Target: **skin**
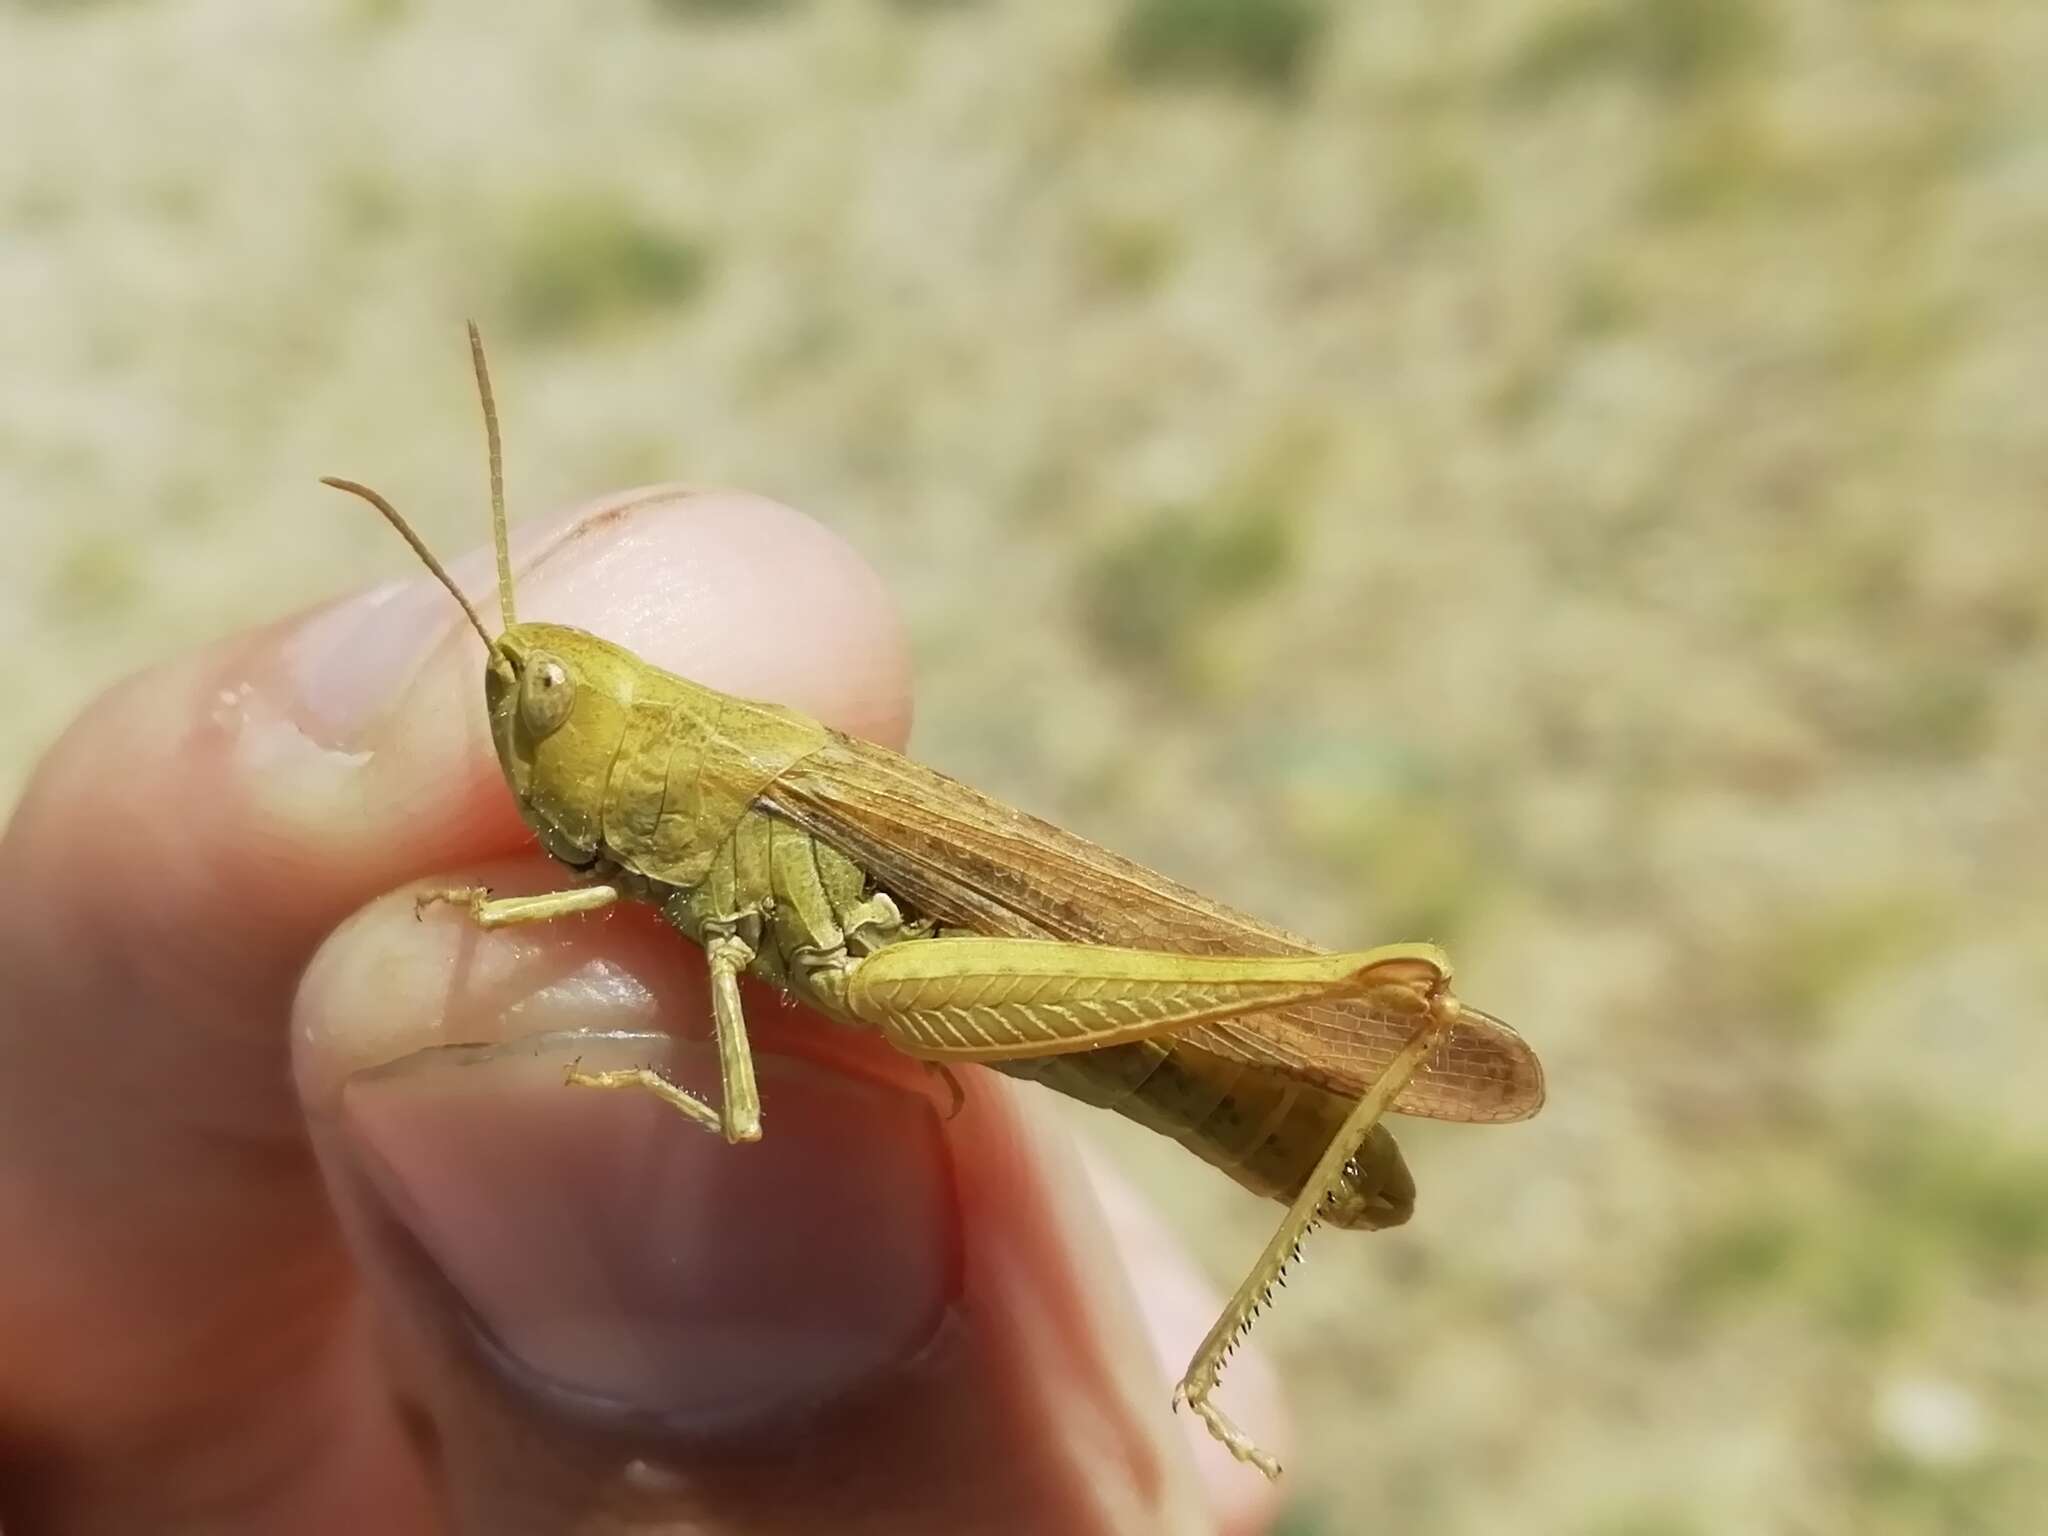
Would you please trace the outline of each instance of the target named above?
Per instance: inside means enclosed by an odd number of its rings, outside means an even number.
[[[603,1066],[604,1044],[434,1049],[569,1029],[675,1036],[671,1069],[712,1075],[701,952],[628,911],[479,935],[452,912],[414,918],[412,891],[473,880],[509,894],[559,884],[517,820],[481,718],[479,643],[424,576],[163,664],[103,696],[47,756],[0,848],[0,1048],[0,1523],[10,1536],[109,1531],[1063,1531],[1257,1531],[1271,1522],[1274,1494],[1164,1407],[1167,1385],[1217,1305],[1127,1191],[1107,1187],[1107,1220],[1071,1150],[1036,1118],[1031,1091],[967,1069],[962,1112],[915,1062],[750,992],[769,1138],[730,1149],[650,1103],[560,1089],[567,1065]],[[641,491],[536,528],[518,541],[522,601],[535,613],[601,630],[662,666],[898,743],[909,718],[901,641],[876,581],[841,546],[794,512],[744,496]],[[1280,1423],[1257,1360],[1238,1358],[1231,1391],[1264,1426]],[[455,563],[466,587],[488,591],[488,557]],[[784,618],[753,622],[775,594]]]

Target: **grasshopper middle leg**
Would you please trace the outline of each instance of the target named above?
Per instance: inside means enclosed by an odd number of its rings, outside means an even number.
[[[710,991],[721,1069],[721,1109],[716,1110],[648,1066],[589,1074],[572,1070],[567,1080],[574,1086],[647,1090],[732,1144],[759,1141],[762,1134],[761,1105],[737,980],[754,958],[756,951],[727,924],[705,925],[704,940],[709,969]]]
[[[732,924],[708,926],[705,933],[713,1009],[721,1061],[722,1109],[715,1109],[650,1066],[587,1074],[572,1066],[566,1080],[575,1086],[636,1089],[651,1092],[696,1123],[734,1143],[757,1141],[761,1135],[760,1101],[736,979],[754,957],[754,949],[738,936]],[[459,887],[425,893],[416,899],[416,913],[435,903],[462,907],[477,926],[487,929],[554,919],[602,909],[620,899],[616,886],[594,885],[534,895],[494,899],[486,886]]]

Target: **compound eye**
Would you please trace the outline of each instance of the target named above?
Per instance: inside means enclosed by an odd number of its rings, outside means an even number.
[[[521,686],[520,710],[523,720],[535,738],[548,736],[558,729],[569,716],[576,688],[567,668],[553,657],[535,656],[525,670]]]

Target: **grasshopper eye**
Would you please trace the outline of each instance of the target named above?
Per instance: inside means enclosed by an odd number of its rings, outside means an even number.
[[[525,670],[521,683],[520,710],[523,721],[536,739],[556,732],[568,717],[574,700],[575,686],[567,668],[560,662],[550,657],[535,657]]]

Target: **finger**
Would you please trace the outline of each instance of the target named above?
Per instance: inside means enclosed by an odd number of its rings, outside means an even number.
[[[748,992],[766,1132],[760,1145],[731,1148],[648,1095],[565,1087],[566,1064],[592,1071],[652,1065],[714,1102],[719,1072],[704,1013],[704,977],[671,932],[634,910],[480,933],[453,913],[420,920],[403,891],[368,908],[324,946],[301,989],[296,1022],[299,1071],[332,1190],[395,1334],[407,1392],[433,1427],[460,1530],[994,1531],[1072,1535],[1208,1530],[1165,1410],[1168,1399],[1079,1171],[1020,1117],[1010,1084],[969,1072],[963,1111],[947,1119],[944,1088],[915,1064],[764,992]],[[463,873],[507,895],[547,882],[547,871],[517,865]]]
[[[0,846],[0,973],[8,981],[0,1034],[0,1340],[0,1514],[38,1529],[233,1529],[227,1510],[274,1530],[402,1529],[421,1492],[362,1345],[349,1260],[322,1196],[291,1085],[285,1026],[298,977],[325,932],[374,895],[427,870],[494,854],[526,839],[494,766],[478,706],[482,648],[432,582],[412,579],[146,673],[106,695],[44,760]],[[794,513],[749,497],[655,492],[623,497],[538,529],[519,544],[523,599],[535,615],[597,624],[652,659],[736,690],[779,697],[855,728],[889,736],[904,720],[902,647],[875,580],[837,541]],[[458,562],[458,579],[486,590],[489,555]],[[759,615],[775,611],[774,644],[759,643]]]

